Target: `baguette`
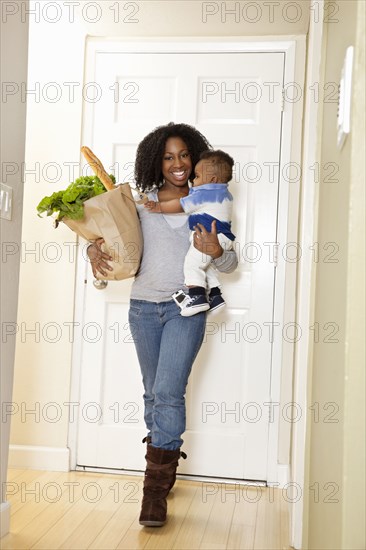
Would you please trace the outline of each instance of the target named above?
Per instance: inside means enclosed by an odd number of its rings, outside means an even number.
[[[115,187],[111,179],[105,170],[101,162],[91,150],[90,148],[85,146],[81,147],[81,151],[89,165],[107,190],[107,191],[115,189]]]

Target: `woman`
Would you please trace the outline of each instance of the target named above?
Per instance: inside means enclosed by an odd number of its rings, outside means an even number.
[[[152,215],[141,205],[139,212],[144,242],[143,255],[139,271],[132,286],[129,316],[144,385],[144,417],[148,432],[146,437],[147,445],[143,503],[139,522],[145,526],[162,526],[166,520],[167,506],[166,497],[174,484],[179,458],[185,454],[179,450],[183,442],[181,436],[185,430],[185,395],[188,379],[193,363],[202,343],[205,331],[206,311],[190,317],[181,317],[179,308],[172,299],[172,295],[178,288],[184,288],[183,264],[189,245],[190,232],[186,214]],[[136,185],[142,191],[147,192],[150,200],[163,201],[184,197],[189,191],[188,181],[194,178],[194,167],[203,151],[210,148],[209,143],[196,129],[188,125],[171,123],[156,129],[145,137],[138,147],[135,166]],[[215,221],[209,233],[200,223],[195,229],[194,245],[201,252],[211,256],[218,271],[230,273],[238,266],[235,251],[224,251],[217,239]],[[88,252],[94,275],[98,272],[105,276],[110,258],[102,252],[97,243],[89,247]]]

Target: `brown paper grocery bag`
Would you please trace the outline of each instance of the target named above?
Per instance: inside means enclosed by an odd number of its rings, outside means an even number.
[[[140,263],[143,245],[142,232],[134,200],[128,183],[118,185],[114,190],[103,193],[84,202],[84,218],[80,220],[74,220],[63,218],[64,223],[80,236],[89,241],[93,241],[101,237],[106,241],[102,249],[114,259],[110,264],[113,269],[107,276],[98,275],[98,279],[115,280],[120,280],[132,277],[137,273]]]

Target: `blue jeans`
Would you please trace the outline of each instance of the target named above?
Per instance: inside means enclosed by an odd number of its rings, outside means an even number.
[[[142,374],[144,389],[144,418],[153,446],[169,450],[175,450],[181,447],[183,442],[181,436],[185,430],[186,421],[185,400],[186,387],[193,363],[201,346],[205,332],[206,312],[202,312],[190,317],[184,317],[180,315],[180,310],[173,300],[160,303],[131,299],[129,313],[129,321]]]

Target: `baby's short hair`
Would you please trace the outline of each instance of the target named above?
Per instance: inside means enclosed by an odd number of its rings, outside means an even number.
[[[220,182],[229,182],[232,178],[232,170],[234,163],[233,158],[225,152],[221,150],[208,150],[202,152],[200,156],[200,160],[207,160],[211,162],[214,174],[218,177]]]

